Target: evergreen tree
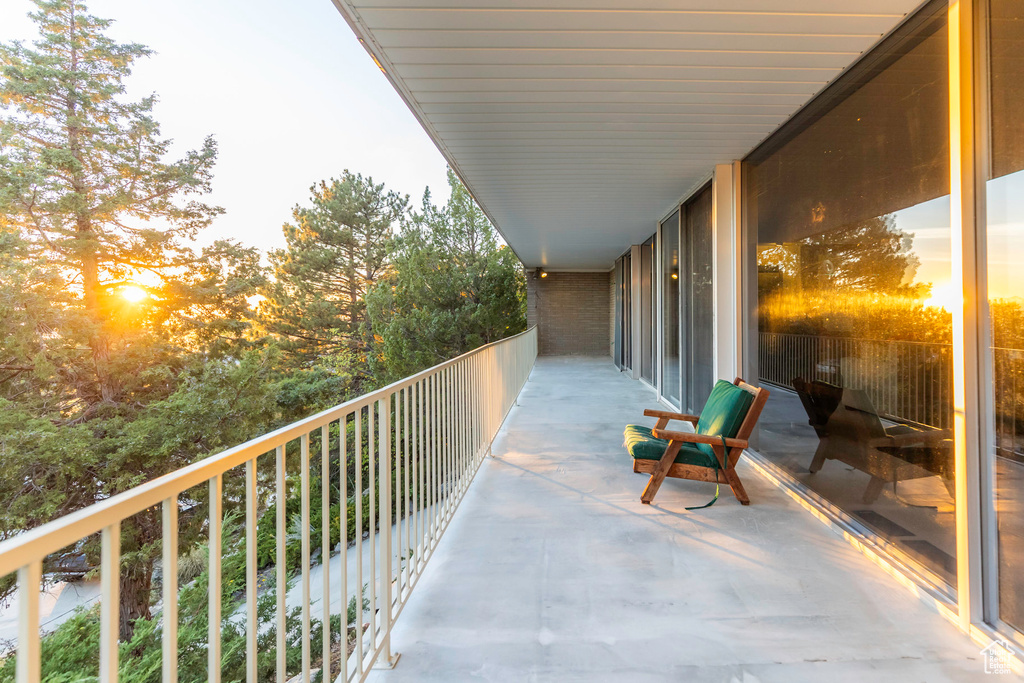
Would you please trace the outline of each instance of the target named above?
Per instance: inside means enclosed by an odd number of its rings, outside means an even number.
[[[112,22],[88,15],[84,4],[75,0],[34,0],[39,10],[29,15],[42,33],[34,49],[17,42],[0,47],[0,101],[6,113],[0,125],[0,212],[53,261],[76,276],[71,280],[80,292],[87,316],[93,383],[79,385],[80,399],[87,404],[117,402],[120,387],[112,366],[111,306],[117,285],[134,272],[162,273],[187,265],[194,259],[180,239],[192,237],[221,210],[184,197],[208,192],[216,150],[212,138],[177,162],[164,162],[171,141],[160,137],[159,126],[152,116],[155,94],[136,102],[124,101],[125,82],[135,61],[150,54],[149,49],[134,43],[120,44],[103,34]]]
[[[298,366],[310,366],[332,356],[350,355],[357,363],[366,352],[364,295],[384,273],[389,245],[396,228],[406,220],[408,198],[374,183],[372,179],[346,170],[340,178],[322,182],[310,188],[311,206],[293,208],[293,223],[283,226],[287,248],[270,252],[274,281],[265,288],[262,308],[268,332],[280,337]]]
[[[451,169],[447,174],[452,196],[444,207],[438,207],[432,201],[429,190],[424,195],[422,209],[396,241],[391,254],[391,268],[385,278],[367,294],[368,324],[372,329],[374,344],[369,366],[376,381],[382,383],[393,381],[525,329],[525,276],[521,265],[511,249],[498,244],[496,231]]]
[[[143,45],[117,43],[104,34],[112,22],[91,16],[77,0],[34,0],[38,10],[30,15],[41,33],[33,48],[17,42],[0,46],[0,329],[8,335],[0,344],[0,466],[6,474],[0,485],[0,535],[9,536],[94,503],[264,431],[274,417],[266,398],[267,355],[246,351],[250,312],[247,300],[262,282],[258,251],[222,241],[196,254],[189,241],[222,210],[199,201],[209,189],[216,148],[212,138],[177,161],[165,162],[169,145],[152,116],[155,94],[133,102],[125,97],[125,82],[135,62],[151,53]],[[136,620],[150,616],[150,582],[161,528],[155,514],[143,513],[122,525],[121,636],[127,639]],[[96,538],[63,552],[96,558]],[[188,543],[198,525],[182,530],[182,544]],[[47,560],[46,570],[61,566],[60,554]]]

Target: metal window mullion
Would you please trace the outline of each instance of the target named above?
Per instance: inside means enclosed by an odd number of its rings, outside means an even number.
[[[962,292],[962,304],[954,307],[952,327],[955,505],[957,560],[957,593],[960,627],[965,630],[984,619],[981,558],[982,550],[981,458],[982,390],[978,362],[980,355],[979,341],[985,336],[980,321],[979,263],[985,254],[979,254],[978,241],[982,236],[979,209],[984,190],[979,181],[976,85],[977,81],[976,26],[978,0],[951,0],[948,13],[951,201],[952,281]]]
[[[989,38],[990,16],[990,2],[978,0],[975,15],[977,24],[974,32],[975,84],[974,91],[977,210],[975,284],[977,292],[978,360],[979,411],[982,417],[980,427],[979,495],[981,506],[979,523],[981,530],[980,580],[982,593],[982,619],[993,625],[999,625],[999,560],[996,457],[997,440],[994,355],[988,293],[987,192],[989,171],[991,167],[992,139],[990,104],[992,100],[990,63],[991,45]]]

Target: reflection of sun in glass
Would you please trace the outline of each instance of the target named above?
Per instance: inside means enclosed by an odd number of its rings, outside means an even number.
[[[129,285],[120,289],[120,295],[126,300],[132,303],[136,303],[148,298],[148,293],[140,287],[133,285]]]
[[[940,285],[934,285],[929,296],[925,301],[925,305],[944,309],[949,313],[960,306],[962,302],[962,296],[952,284],[948,282]]]

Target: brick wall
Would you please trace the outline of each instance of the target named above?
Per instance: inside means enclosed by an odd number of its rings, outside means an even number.
[[[612,317],[609,308],[609,283],[612,276],[609,272],[589,272],[585,273],[551,272],[544,278],[536,277],[531,270],[527,275],[528,293],[527,309],[528,325],[538,325],[539,355],[565,355],[610,356],[609,329]]]

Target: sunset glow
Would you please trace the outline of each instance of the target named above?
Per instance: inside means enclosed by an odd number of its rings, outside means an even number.
[[[137,303],[149,297],[147,291],[135,285],[130,285],[120,289],[120,296],[131,303]]]

